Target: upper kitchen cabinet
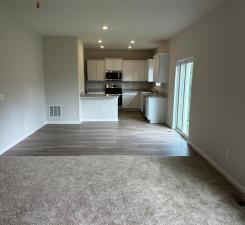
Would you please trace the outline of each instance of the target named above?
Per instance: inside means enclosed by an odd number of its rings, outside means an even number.
[[[105,66],[107,71],[122,71],[123,69],[123,60],[121,59],[120,59],[109,58],[105,59]]]
[[[147,81],[146,76],[146,61],[144,60],[135,60],[133,64],[134,74],[134,81]]]
[[[105,61],[103,60],[87,60],[87,79],[90,81],[104,81],[105,79]]]
[[[147,69],[146,74],[148,83],[149,82],[153,82],[154,80],[154,64],[153,59],[148,59],[147,62]]]
[[[132,81],[134,80],[133,73],[133,61],[131,60],[124,60],[123,63],[123,81]]]
[[[123,63],[123,81],[147,81],[146,76],[146,61],[144,60],[124,60]]]
[[[155,55],[153,61],[154,75],[154,79],[153,77],[154,82],[167,83],[168,83],[169,71],[169,54],[162,53],[158,53],[160,54]]]

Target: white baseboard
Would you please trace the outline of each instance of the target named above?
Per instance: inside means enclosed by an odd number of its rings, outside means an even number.
[[[66,125],[73,124],[81,124],[81,121],[48,121],[47,124],[62,125],[62,124]]]
[[[199,147],[192,143],[193,142],[188,141],[188,144],[194,149],[204,158],[215,168],[232,184],[240,191],[244,194],[245,194],[245,187],[242,185],[235,179],[226,171],[214,161],[205,153]]]
[[[17,140],[10,144],[6,146],[5,146],[1,149],[0,150],[0,155],[1,155],[16,145],[20,142],[22,141],[34,133],[41,128],[46,125],[46,121],[45,123],[38,127],[34,130],[26,134],[20,138],[17,139]]]
[[[82,122],[118,122],[118,119],[83,119]]]

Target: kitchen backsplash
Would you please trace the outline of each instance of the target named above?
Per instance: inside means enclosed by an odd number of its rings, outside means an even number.
[[[99,92],[104,91],[106,83],[107,84],[115,84],[122,85],[122,89],[125,91],[126,90],[150,90],[154,88],[155,84],[156,83],[144,82],[121,82],[115,81],[117,82],[107,81],[87,81],[86,86],[87,93],[88,92]]]
[[[166,95],[167,97],[168,91],[168,85],[166,84],[161,84],[161,86],[154,86],[154,89],[161,94]]]

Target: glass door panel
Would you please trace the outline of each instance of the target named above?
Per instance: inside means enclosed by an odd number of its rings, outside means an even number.
[[[191,94],[192,79],[193,71],[193,61],[191,60],[183,60],[178,63],[176,70],[177,68],[178,72],[176,74],[176,97],[176,129],[186,137],[188,137],[189,133],[190,108]]]

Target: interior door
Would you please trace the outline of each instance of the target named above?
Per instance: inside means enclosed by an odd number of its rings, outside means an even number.
[[[176,80],[175,97],[176,103],[175,107],[176,117],[176,128],[183,136],[187,138],[189,134],[190,109],[191,99],[192,75],[193,77],[193,59],[189,59],[187,60],[183,60],[179,61],[177,66],[176,69]]]

